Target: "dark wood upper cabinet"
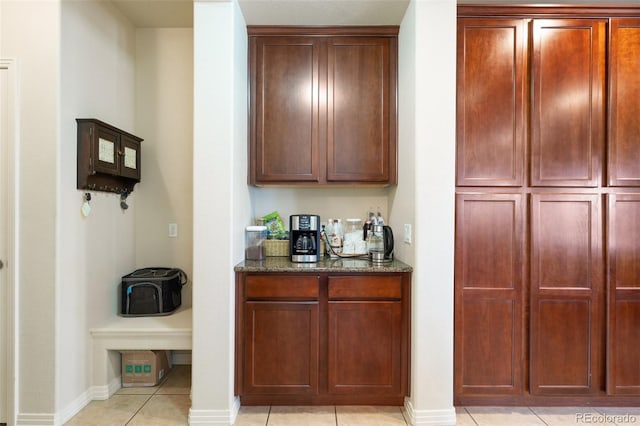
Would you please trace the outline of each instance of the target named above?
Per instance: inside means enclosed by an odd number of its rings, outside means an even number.
[[[611,20],[610,27],[609,98],[608,185],[613,186],[640,186],[640,18],[616,18]]]
[[[604,142],[605,80],[606,20],[576,19],[537,19],[532,21],[532,77],[531,156],[531,186],[561,186],[594,187],[600,185]]]
[[[388,185],[397,183],[397,39],[398,27],[356,27],[334,28],[272,27],[249,27],[250,130],[249,153],[249,183],[255,185],[304,185],[359,184]]]
[[[319,40],[309,37],[257,37],[252,39],[251,50],[251,71],[255,78],[252,82],[251,99],[251,118],[253,155],[250,162],[253,168],[252,178],[257,182],[319,182],[319,89],[320,51],[322,47]]]
[[[328,40],[327,111],[327,182],[370,182],[391,183],[395,175],[396,153],[395,147],[396,121],[396,69],[397,57],[396,39],[388,37],[334,37]]]
[[[527,27],[523,19],[460,18],[458,22],[457,75],[457,186],[522,186],[524,177],[524,151],[526,123],[525,110],[527,77]]]

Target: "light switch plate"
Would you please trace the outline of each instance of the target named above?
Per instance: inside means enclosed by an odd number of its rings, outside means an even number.
[[[412,228],[411,224],[404,224],[404,242],[408,244],[411,244],[412,242]]]
[[[168,236],[172,238],[174,238],[178,236],[178,225],[175,223],[169,223]]]

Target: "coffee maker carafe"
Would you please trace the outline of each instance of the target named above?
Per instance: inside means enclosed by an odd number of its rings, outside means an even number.
[[[292,262],[317,262],[320,257],[320,217],[317,215],[299,214],[290,216],[290,257]]]

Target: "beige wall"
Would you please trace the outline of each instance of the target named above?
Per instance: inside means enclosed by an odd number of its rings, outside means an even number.
[[[359,218],[364,219],[370,207],[375,209],[380,208],[384,218],[388,219],[389,207],[388,202],[389,194],[392,190],[388,187],[380,188],[267,188],[251,187],[250,191],[253,204],[252,217],[260,217],[277,210],[285,223],[285,228],[289,228],[288,222],[291,214],[319,214],[323,223],[329,218],[340,218],[344,222],[346,218]]]
[[[59,93],[60,11],[58,2],[30,2],[5,0],[0,3],[0,57],[16,59],[19,103],[18,144],[20,160],[15,166],[18,188],[18,257],[17,274],[19,278],[17,307],[19,334],[17,341],[19,361],[19,386],[17,395],[19,412],[33,414],[36,419],[50,420],[54,411],[55,393],[54,389],[56,328],[55,317],[56,275],[56,247],[57,163],[59,131],[58,114]]]
[[[191,277],[193,245],[192,230],[193,194],[193,28],[138,28],[136,32],[136,107],[135,112],[137,133],[145,139],[142,145],[143,158],[141,183],[136,188],[135,257],[137,268],[154,266],[179,267]],[[191,306],[191,281],[183,290],[183,305]],[[168,237],[168,223],[177,223],[179,235],[175,238]]]
[[[134,134],[138,133],[134,122],[135,46],[135,29],[127,19],[108,2],[62,1],[61,6],[61,51],[60,102],[59,106],[60,122],[57,216],[56,332],[56,409],[63,421],[90,398],[91,374],[89,329],[97,326],[117,314],[117,287],[121,277],[131,271],[135,265],[135,221],[138,185],[128,201],[131,208],[125,211],[119,207],[119,195],[93,191],[90,216],[83,218],[80,213],[84,191],[76,189],[76,157],[77,133],[76,118],[97,118]],[[20,362],[32,363],[27,356]]]

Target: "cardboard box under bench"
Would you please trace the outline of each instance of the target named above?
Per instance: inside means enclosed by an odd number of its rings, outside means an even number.
[[[171,368],[170,356],[170,352],[165,350],[138,350],[134,351],[121,351],[122,375],[122,387],[154,386],[161,382],[164,377],[168,374]]]

